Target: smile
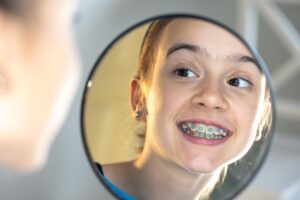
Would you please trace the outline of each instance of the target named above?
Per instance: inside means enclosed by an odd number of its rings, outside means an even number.
[[[203,139],[213,140],[217,140],[225,138],[227,136],[231,135],[231,132],[227,130],[222,129],[222,128],[211,125],[206,125],[201,123],[183,122],[179,124],[179,126],[183,132],[185,134],[192,137]]]

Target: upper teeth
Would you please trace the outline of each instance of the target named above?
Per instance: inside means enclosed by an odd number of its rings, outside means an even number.
[[[229,132],[217,127],[209,125],[208,126],[203,124],[198,124],[187,122],[189,123],[181,123],[182,130],[187,134],[198,137],[207,138],[219,138],[227,136],[229,133]]]

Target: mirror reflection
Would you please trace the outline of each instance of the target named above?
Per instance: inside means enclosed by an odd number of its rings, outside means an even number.
[[[125,199],[230,199],[241,191],[252,179],[265,157],[271,138],[273,108],[269,78],[265,74],[266,70],[260,58],[240,37],[224,26],[210,20],[188,16],[171,16],[157,19],[136,27],[115,41],[100,58],[95,67],[87,84],[83,107],[83,136],[90,161],[103,183],[120,198]]]

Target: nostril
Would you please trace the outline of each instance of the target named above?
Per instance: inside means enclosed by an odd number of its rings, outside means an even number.
[[[201,102],[202,103],[198,103],[200,104],[198,105],[205,106],[205,104]]]
[[[215,109],[220,110],[221,110],[221,107],[217,106],[216,105]]]
[[[210,105],[203,102],[198,102],[198,105],[204,107],[211,107],[213,109],[219,110],[223,110],[223,107],[221,106],[208,106]]]

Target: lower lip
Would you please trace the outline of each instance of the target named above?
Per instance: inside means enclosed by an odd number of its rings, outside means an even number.
[[[199,138],[191,136],[185,134],[180,131],[184,137],[184,138],[190,142],[198,145],[211,146],[215,146],[220,145],[226,142],[227,140],[230,136],[227,136],[221,139],[217,139],[211,140],[213,139],[207,139]]]

